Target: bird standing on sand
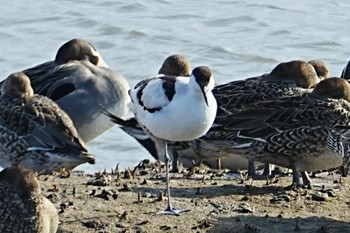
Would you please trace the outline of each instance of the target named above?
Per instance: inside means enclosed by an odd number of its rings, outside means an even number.
[[[0,106],[0,166],[4,167],[17,166],[22,166],[41,173],[47,173],[65,168],[69,170],[85,162],[94,163],[95,161],[94,157],[88,154],[85,144],[78,134],[69,116],[53,101],[47,97],[34,94],[30,84],[29,78],[23,73],[13,73],[6,79],[1,87]]]
[[[174,209],[171,202],[169,174],[169,162],[170,158],[167,151],[167,145],[168,141],[189,141],[204,135],[210,128],[215,118],[217,107],[216,101],[211,91],[214,86],[211,70],[205,66],[194,68],[190,77],[191,78],[178,76],[179,77],[160,75],[153,78],[141,81],[130,91],[131,102],[129,105],[130,109],[135,115],[137,120],[154,141],[158,150],[165,156],[168,200],[168,205],[166,209],[160,213],[177,215],[184,210]]]
[[[59,217],[55,206],[46,198],[42,195],[38,180],[33,172],[24,168],[10,167],[5,169],[0,172],[0,232],[5,233],[56,233],[58,227]]]
[[[34,93],[46,96],[55,101],[71,118],[80,136],[85,142],[89,142],[110,128],[114,125],[105,115],[101,113],[100,108],[105,109],[117,116],[121,118],[125,117],[128,111],[127,105],[130,100],[128,93],[129,85],[126,79],[118,72],[108,68],[108,67],[100,55],[90,43],[82,39],[72,39],[61,46],[57,52],[55,60],[43,63],[23,71],[30,79]]]

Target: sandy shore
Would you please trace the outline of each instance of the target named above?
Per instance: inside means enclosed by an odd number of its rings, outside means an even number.
[[[350,232],[350,177],[339,179],[340,175],[335,173],[313,178],[313,183],[325,185],[317,185],[315,189],[297,189],[291,190],[284,188],[291,184],[291,175],[282,175],[270,180],[262,180],[256,181],[239,179],[239,174],[213,171],[205,168],[195,169],[178,174],[171,174],[171,182],[174,207],[191,210],[178,216],[159,215],[155,214],[166,207],[166,197],[159,194],[165,191],[165,174],[161,166],[151,165],[147,167],[140,166],[133,172],[123,171],[103,172],[96,174],[85,174],[81,172],[73,172],[68,176],[64,173],[39,177],[44,195],[52,201],[59,211],[60,223],[58,232],[66,233],[71,232],[196,232],[237,232],[241,233],[260,232],[304,232],[327,233]]]

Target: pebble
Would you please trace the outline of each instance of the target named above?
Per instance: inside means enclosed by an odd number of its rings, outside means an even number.
[[[318,193],[313,193],[312,196],[312,200],[319,201],[324,201],[328,200],[328,195],[327,193],[323,193],[317,192]]]
[[[123,184],[123,188],[119,189],[119,191],[132,191],[132,188],[129,187],[128,184]]]
[[[336,195],[334,191],[328,191],[327,193],[329,197],[336,197]]]
[[[55,194],[50,194],[45,198],[49,199],[52,203],[57,203],[59,199],[57,195]]]
[[[104,199],[108,201],[108,200],[112,199],[116,199],[118,198],[118,194],[117,194],[114,192],[110,190],[102,190],[101,194],[95,196],[98,197],[102,198]]]
[[[106,186],[110,184],[110,181],[108,177],[104,176],[102,176],[102,177],[94,179],[95,180],[90,180],[86,183],[89,185],[98,186]]]
[[[82,223],[85,227],[90,228],[97,230],[101,230],[107,228],[109,224],[107,222],[103,222],[98,220],[92,220],[83,222]]]
[[[238,211],[242,213],[253,213],[254,211],[250,206],[250,204],[246,202],[242,203],[241,203],[238,208]]]
[[[281,201],[285,201],[289,202],[291,200],[289,196],[287,195],[281,195],[277,196],[274,196],[271,200],[270,198],[270,203],[274,203],[272,204],[283,202]]]

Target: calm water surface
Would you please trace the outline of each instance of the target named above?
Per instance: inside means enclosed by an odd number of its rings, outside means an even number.
[[[77,37],[83,38],[91,42],[99,51],[111,68],[118,70],[127,78],[132,86],[138,81],[156,74],[163,60],[170,54],[177,53],[187,56],[193,67],[206,64],[212,68],[217,83],[222,83],[268,72],[279,62],[295,59],[321,59],[328,64],[331,76],[339,76],[342,69],[350,57],[350,40],[348,29],[350,2],[346,1],[310,0],[282,1],[276,0],[264,1],[242,0],[238,1],[220,0],[207,1],[169,0],[147,1],[136,0],[124,1],[81,1],[73,0],[51,1],[38,0],[34,1],[15,0],[7,2],[0,11],[0,79],[6,78],[9,74],[54,58],[56,51],[64,42]],[[115,127],[88,144],[90,152],[97,156],[97,165],[82,165],[78,169],[90,172],[113,167],[119,162],[121,168],[136,165],[142,158],[150,158],[149,154],[131,138],[116,127]]]

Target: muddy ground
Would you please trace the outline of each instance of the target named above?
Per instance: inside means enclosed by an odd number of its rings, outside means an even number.
[[[56,206],[59,212],[60,223],[58,232],[64,233],[75,232],[209,232],[269,233],[284,232],[333,233],[350,232],[350,177],[341,177],[336,173],[322,173],[311,179],[315,184],[314,189],[299,188],[295,189],[286,188],[291,184],[291,175],[283,173],[270,180],[246,180],[242,174],[207,169],[206,167],[195,168],[178,173],[171,173],[171,190],[174,207],[190,210],[178,216],[157,215],[157,212],[165,209],[167,197],[160,194],[165,193],[165,174],[163,166],[146,162],[123,172],[118,169],[92,174],[87,174],[80,172],[73,172],[69,174],[64,172],[40,177],[43,192]]]

